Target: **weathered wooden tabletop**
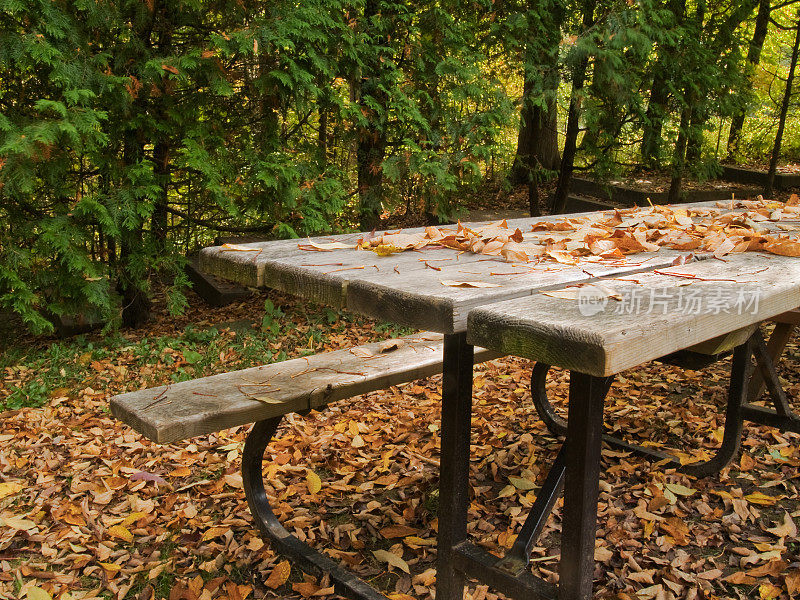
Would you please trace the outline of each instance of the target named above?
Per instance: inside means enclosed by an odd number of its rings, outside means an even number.
[[[203,249],[200,256],[200,265],[203,271],[253,287],[269,287],[332,306],[412,327],[444,333],[452,333],[465,330],[468,311],[474,307],[531,294],[537,290],[558,288],[568,284],[605,276],[648,270],[671,264],[680,253],[668,250],[630,256],[618,266],[595,264],[568,265],[553,263],[520,267],[499,257],[459,252],[449,248],[408,251],[383,257],[372,252],[347,249],[319,252],[303,251],[298,246],[303,240],[292,239],[251,244],[246,244],[252,251],[227,250],[220,246]],[[476,288],[449,287],[442,284],[443,280],[486,282],[500,287]],[[509,220],[509,227],[529,231],[532,223],[557,219],[552,217]],[[339,241],[355,243],[364,234],[345,234],[312,239],[321,242]],[[476,227],[486,223],[471,223],[465,225]]]
[[[269,287],[332,306],[408,326],[448,334],[466,330],[467,315],[473,308],[596,279],[648,271],[672,265],[678,257],[689,253],[666,249],[629,255],[620,260],[607,263],[580,261],[576,266],[551,262],[520,264],[509,262],[502,258],[462,252],[449,248],[426,248],[420,251],[407,251],[382,257],[373,252],[351,249],[312,252],[300,249],[298,244],[308,244],[309,240],[292,239],[242,245],[247,251],[233,250],[220,246],[202,249],[199,266],[206,272],[252,287]],[[603,212],[508,220],[510,230],[520,228],[528,239],[537,233],[531,231],[531,225],[541,221],[556,221],[571,218],[592,220]],[[314,238],[310,240],[322,243],[337,241],[354,243],[365,234],[357,233]],[[451,287],[441,283],[448,280],[491,283],[498,287]],[[541,234],[557,238],[559,232],[549,231]],[[466,227],[475,228],[487,223],[466,223]],[[696,208],[710,205],[695,203],[684,208]]]
[[[505,301],[476,309],[470,316],[470,341],[505,353],[528,358],[598,376],[608,376],[675,352],[712,340],[725,344],[725,348],[708,348],[708,354],[715,354],[745,341],[758,323],[800,306],[800,258],[750,252],[726,256],[725,261],[706,260],[608,280],[596,284]]]

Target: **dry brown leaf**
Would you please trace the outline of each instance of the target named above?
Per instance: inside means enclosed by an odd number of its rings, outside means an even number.
[[[389,551],[381,549],[372,552],[377,560],[384,562],[399,569],[408,574],[410,574],[410,569],[406,561],[397,555]]]
[[[440,280],[441,284],[445,286],[452,287],[475,288],[488,288],[503,287],[499,284],[496,284],[487,282],[475,281],[468,281],[446,280]]]
[[[264,582],[266,586],[272,589],[276,589],[284,585],[288,580],[291,574],[291,563],[287,560],[283,560],[274,567],[268,578]]]
[[[389,539],[405,537],[415,535],[418,533],[418,529],[403,525],[392,525],[381,529],[380,532],[382,536]]]

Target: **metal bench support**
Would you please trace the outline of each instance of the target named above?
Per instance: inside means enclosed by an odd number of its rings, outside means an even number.
[[[329,574],[334,584],[336,593],[352,600],[387,600],[386,596],[380,593],[368,583],[300,540],[286,530],[272,511],[265,490],[263,475],[263,466],[264,452],[275,434],[283,417],[279,417],[257,422],[249,433],[244,446],[242,461],[243,486],[250,511],[259,530],[263,537],[271,542],[273,549],[289,557],[305,571],[318,576]]]
[[[677,458],[668,453],[630,443],[609,434],[604,434],[604,441],[613,447],[648,457],[658,461],[669,460],[678,470],[694,476],[703,477],[717,473],[734,458],[739,449],[744,420],[778,428],[783,431],[800,432],[800,417],[792,412],[776,371],[774,361],[776,346],[771,338],[770,344],[765,343],[760,330],[756,330],[746,344],[738,347],[734,352],[732,363],[723,441],[715,455],[707,461],[682,465]],[[551,366],[537,362],[532,373],[531,386],[533,403],[549,431],[555,435],[565,435],[568,422],[559,416],[550,402],[545,388],[546,376]],[[765,387],[774,408],[769,408],[755,404]],[[780,350],[786,342],[787,333],[782,326],[775,334],[781,338]],[[753,372],[750,356],[755,359],[757,371]]]

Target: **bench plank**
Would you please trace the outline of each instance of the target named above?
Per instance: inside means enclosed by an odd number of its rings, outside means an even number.
[[[542,294],[499,303],[470,312],[468,335],[470,342],[508,354],[525,357],[597,376],[606,376],[754,325],[800,305],[800,259],[748,253],[726,257],[726,261],[705,261],[674,267],[657,272],[603,281],[600,296],[610,290],[620,294],[623,300],[606,299],[605,309],[593,315],[580,310],[578,299],[553,298]],[[757,298],[757,305],[715,313],[710,307],[719,297],[735,298],[741,293],[750,299]],[[619,308],[637,294],[647,306],[651,292],[666,302],[635,314]],[[705,300],[699,311],[686,310],[690,293]],[[683,276],[664,275],[665,271]]]
[[[169,443],[289,413],[319,408],[328,403],[441,373],[443,335],[425,332],[387,342],[374,343],[207,377],[118,395],[111,399],[112,414],[148,438],[159,443]],[[499,354],[480,348],[475,348],[475,363],[496,358]],[[393,342],[397,344],[397,349],[381,352]]]

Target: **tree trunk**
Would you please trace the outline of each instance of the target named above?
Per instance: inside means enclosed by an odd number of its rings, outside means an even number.
[[[136,263],[143,260],[143,225],[138,221],[134,227],[123,227],[120,232],[120,254],[117,289],[122,298],[121,319],[124,327],[138,327],[149,320],[151,304],[147,292],[144,288],[143,273],[141,268],[137,267]],[[140,137],[140,130],[127,130],[123,144],[123,163],[128,166],[136,164],[140,161],[144,151],[144,145]]]
[[[169,155],[170,147],[168,140],[161,139],[155,144],[153,152],[154,171],[159,187],[159,195],[155,201],[151,219],[151,229],[157,252],[165,253],[167,245],[168,196],[170,173]]]
[[[538,188],[538,182],[532,177],[528,182],[529,215],[532,217],[537,217],[541,215],[540,198]]]
[[[687,92],[686,96],[687,98],[686,105],[681,113],[681,117],[678,137],[673,155],[672,168],[672,177],[668,195],[668,203],[673,204],[680,201],[682,182],[684,172],[687,140],[692,110],[689,98],[690,94]]]
[[[661,137],[664,119],[667,111],[668,90],[661,60],[657,61],[647,109],[645,117],[641,147],[641,156],[643,165],[649,168],[656,168],[660,166],[660,157]]]
[[[588,55],[584,55],[580,59],[573,72],[571,93],[565,142],[561,163],[557,187],[552,202],[552,213],[557,214],[563,213],[565,207],[574,166],[577,138],[579,131],[579,121],[581,109],[582,92],[585,82],[588,65]],[[587,1],[583,5],[582,33],[586,32],[593,24],[595,2]]]
[[[558,83],[558,73],[554,65],[551,71],[553,75],[547,78],[547,89],[544,93],[546,98],[544,107],[534,101],[535,87],[532,78],[526,73],[524,85],[517,150],[509,178],[512,184],[527,183],[535,170],[540,168],[554,171],[558,169],[560,161],[558,142],[556,94]]]
[[[375,56],[372,48],[373,55],[364,62],[361,80],[358,89],[358,100],[365,122],[358,127],[357,136],[357,169],[361,227],[365,230],[374,229],[379,223],[383,197],[383,176],[382,165],[385,158],[387,145],[385,126],[385,116],[375,111],[374,104],[378,105],[384,114],[387,102],[387,94],[382,89],[382,78],[383,64],[380,56]],[[368,36],[372,38],[375,34],[369,31],[372,20],[376,18],[383,19],[388,18],[386,14],[380,14],[380,0],[366,0],[362,22]],[[370,46],[385,46],[385,40],[379,40]]]
[[[668,84],[669,80],[668,66],[676,50],[673,44],[667,44],[659,48],[659,54],[653,69],[654,73],[644,125],[641,149],[642,163],[649,168],[657,168],[661,166],[661,148],[663,124],[668,115],[669,88]],[[684,21],[686,13],[686,0],[669,0],[668,9],[673,13],[676,24],[680,24]]]
[[[768,198],[772,196],[777,165],[779,159],[782,141],[786,120],[791,99],[793,81],[798,58],[798,51],[800,47],[800,14],[798,14],[798,21],[796,26],[797,30],[791,56],[791,60],[780,112],[778,127],[770,161],[767,183],[764,192],[764,196]]]
[[[760,0],[755,25],[753,37],[750,43],[747,58],[748,64],[752,66],[748,76],[752,79],[755,69],[759,63],[762,50],[768,29],[771,7],[771,0]],[[732,118],[727,147],[727,160],[732,161],[735,153],[738,151],[741,134],[746,114],[745,102],[742,100],[742,105]]]
[[[703,133],[702,134],[703,122],[706,117],[705,111],[696,103],[692,108],[687,137],[686,164],[688,166],[697,164],[700,160],[702,151]]]

